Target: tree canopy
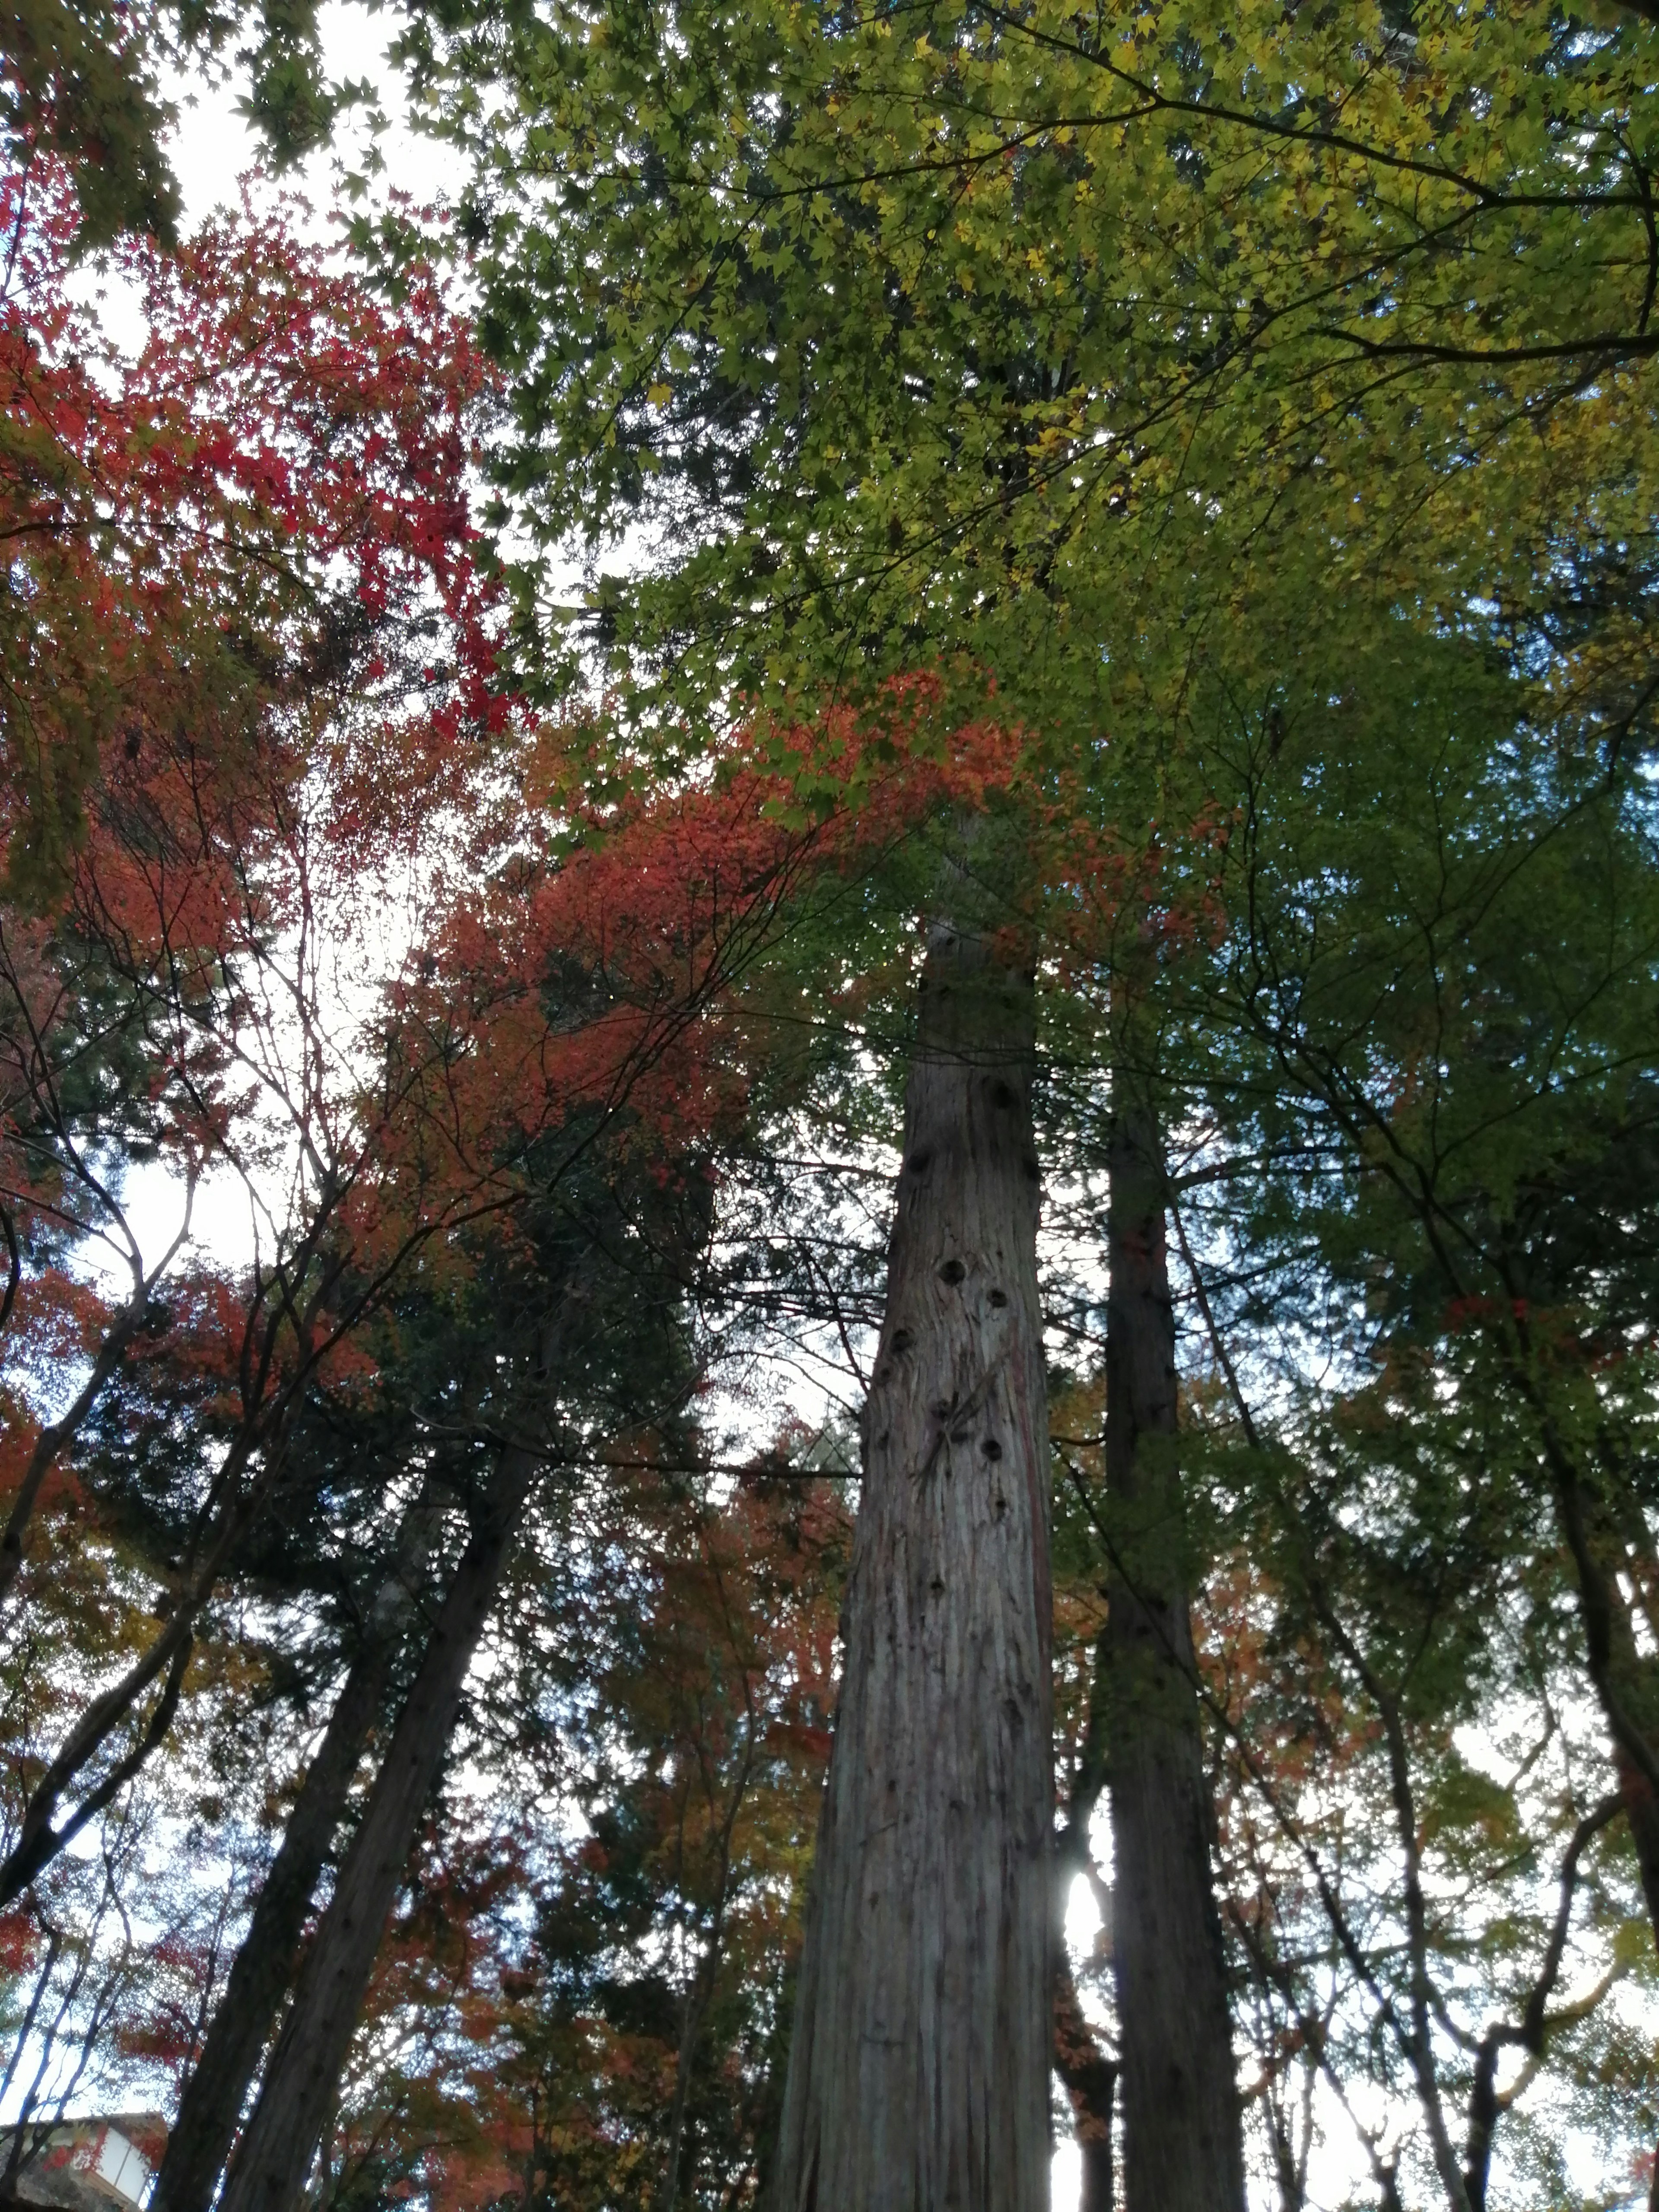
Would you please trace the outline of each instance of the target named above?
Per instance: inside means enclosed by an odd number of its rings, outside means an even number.
[[[984,2106],[1029,2072],[1031,2023],[995,1977],[1022,1942],[1088,2211],[1158,2212],[1244,2201],[1389,2211],[1659,2203],[1659,1580],[1654,1437],[1659,905],[1651,672],[1659,21],[1637,4],[831,6],[442,0],[400,18],[393,52],[414,108],[465,165],[453,209],[357,208],[324,247],[267,191],[179,240],[156,70],[173,52],[239,52],[276,147],[308,143],[337,104],[309,15],[23,14],[5,40],[0,590],[0,1991],[6,2193],[27,2192],[64,2111],[155,2106],[158,2212],[724,2207],[817,2203],[810,2113],[845,2113],[837,2005],[910,2023],[906,1945],[957,1899],[878,1892],[889,1826],[946,1886],[1034,1825],[1042,1876],[971,1893],[997,1942],[939,1951],[939,1989],[999,1991],[962,2046],[997,2052]],[[983,2212],[1035,2203],[1048,2111],[1021,2090],[1020,2126],[951,2171]],[[145,345],[118,358],[73,281],[86,246],[107,245],[144,299]],[[865,2147],[896,2142],[922,2009],[863,2086]],[[881,1671],[908,1635],[933,1656],[930,1707]],[[1024,1747],[951,1832],[1000,1731]],[[842,1981],[854,1901],[887,1934]]]

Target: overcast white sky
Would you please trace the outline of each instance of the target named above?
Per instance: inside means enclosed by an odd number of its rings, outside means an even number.
[[[398,18],[390,9],[374,12],[353,0],[325,0],[319,12],[328,74],[335,81],[367,79],[382,88],[383,103],[393,126],[380,143],[387,169],[384,183],[410,191],[423,201],[441,198],[456,174],[439,145],[414,137],[402,123],[403,111],[384,61],[385,48],[396,32]],[[174,147],[174,164],[184,196],[186,225],[192,228],[220,205],[234,204],[237,178],[258,158],[257,143],[236,112],[236,100],[246,87],[236,82],[217,87],[180,77],[168,81],[167,94],[180,105],[181,120]],[[323,218],[333,198],[337,155],[325,150],[310,158],[293,179]],[[363,132],[353,118],[343,133],[347,155],[355,155],[363,143]]]

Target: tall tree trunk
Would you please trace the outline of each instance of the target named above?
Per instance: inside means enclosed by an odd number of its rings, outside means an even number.
[[[1122,2167],[1125,2212],[1243,2212],[1244,2197],[1241,2120],[1231,2045],[1221,1929],[1212,1891],[1207,1797],[1188,1609],[1184,1522],[1176,1454],[1175,1335],[1166,1258],[1163,1158],[1156,1118],[1119,1079],[1110,1138],[1106,1445],[1108,1504],[1116,1553],[1109,1578],[1108,1759],[1115,1850],[1114,1952],[1121,2048]]]
[[[1659,1942],[1659,1661],[1640,1649],[1631,1607],[1619,1585],[1621,1575],[1634,1581],[1646,1562],[1633,1560],[1621,1533],[1614,1503],[1608,1496],[1615,1480],[1601,1469],[1586,1473],[1545,1407],[1543,1427],[1547,1460],[1552,1474],[1559,1527],[1575,1570],[1588,1672],[1607,1727],[1615,1774],[1632,1838],[1651,1928]]]
[[[382,1935],[456,1717],[465,1675],[542,1462],[535,1454],[514,1446],[503,1451],[490,1487],[473,1516],[472,1534],[455,1571],[312,1949],[222,2198],[220,2212],[291,2212],[301,2198],[335,2094]]]
[[[1034,1248],[1040,1194],[1029,1106],[1035,1042],[1031,985],[997,965],[982,939],[945,927],[934,929],[924,969],[882,1335],[864,1423],[864,1484],[843,1623],[845,1666],[814,1868],[774,2189],[777,2212],[1047,2212],[1049,2159],[1051,1745],[1049,1520],[1046,1387]]]
[[[393,1657],[407,1628],[411,1575],[427,1551],[434,1509],[423,1493],[400,1529],[396,1558],[364,1624],[362,1641],[295,1801],[289,1820],[184,2094],[150,2199],[149,2212],[207,2212],[231,2150],[246,2096],[290,1984],[301,1935],[322,1868],[344,1808],[367,1737],[385,1693]]]

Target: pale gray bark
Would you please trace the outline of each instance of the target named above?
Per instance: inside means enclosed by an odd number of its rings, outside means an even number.
[[[845,1667],[814,1869],[774,2188],[776,2212],[1045,2212],[1048,2202],[1052,1789],[1048,1458],[1046,1394],[1035,1249],[1040,1185],[1030,1115],[1034,1016],[1030,981],[998,968],[981,939],[945,927],[934,931],[924,972],[881,1340],[865,1419],[864,1485],[843,1624]]]
[[[1106,1452],[1109,1510],[1116,1552],[1109,1580],[1108,1767],[1115,1850],[1114,1950],[1121,2056],[1122,2172],[1125,2212],[1244,2212],[1243,2148],[1220,1924],[1213,1895],[1199,1696],[1188,1611],[1187,1547],[1177,1454],[1175,1334],[1167,1269],[1164,1170],[1157,1122],[1120,1085],[1110,1139]]]

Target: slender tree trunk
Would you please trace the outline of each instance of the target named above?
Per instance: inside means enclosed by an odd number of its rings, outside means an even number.
[[[80,1392],[58,1419],[40,1430],[0,1537],[0,1598],[9,1591],[21,1569],[28,1530],[44,1480],[61,1452],[76,1436],[124,1361],[149,1312],[153,1278],[145,1278],[115,1316],[99,1348]]]
[[[753,1774],[756,1748],[752,1715],[743,1759],[719,1833],[717,1877],[708,1930],[696,1974],[687,1988],[670,2118],[669,2142],[657,2198],[657,2212],[675,2212],[680,2193],[692,2072],[701,2039],[702,2021],[714,1993],[723,1958],[724,1920],[730,1893],[732,1842],[738,1819]]]
[[[364,1646],[348,1676],[306,1778],[194,2069],[185,2089],[151,2202],[150,2212],[206,2212],[229,2154],[246,2094],[291,1982],[306,1917],[389,1672],[391,1650],[380,1642]]]
[[[16,1842],[0,1866],[0,1909],[21,1894],[145,1765],[166,1737],[178,1704],[193,1645],[194,1624],[235,1546],[274,1488],[282,1473],[286,1431],[298,1403],[297,1391],[290,1383],[280,1415],[268,1425],[244,1423],[230,1447],[215,1484],[225,1497],[164,1625],[122,1676],[85,1708],[34,1787],[20,1823]],[[52,1820],[71,1784],[85,1774],[106,1744],[135,1715],[144,1693],[160,1679],[162,1686],[148,1721],[125,1753],[117,1759],[59,1826]],[[246,1489],[237,1495],[234,1486],[263,1446],[263,1462]]]
[[[221,2212],[291,2212],[300,2201],[329,2113],[384,1929],[456,1717],[465,1678],[542,1462],[535,1454],[514,1446],[503,1451],[491,1486],[474,1515],[471,1535],[453,1577],[311,1951],[221,2201]]]
[[[1079,2212],[1114,2212],[1115,2195],[1114,2113],[1119,2066],[1083,2014],[1067,1952],[1065,1923],[1072,1888],[1078,1875],[1085,1873],[1097,1884],[1089,1833],[1105,1783],[1110,1653],[1108,1632],[1102,1632],[1093,1653],[1086,1722],[1063,1821],[1054,1840],[1053,1896],[1054,2018],[1054,2067],[1073,2107],[1074,2130],[1082,2158]]]
[[[1642,1651],[1619,1579],[1632,1565],[1618,1535],[1613,1514],[1597,1486],[1577,1474],[1571,1453],[1555,1440],[1552,1424],[1550,1441],[1559,1522],[1577,1575],[1588,1671],[1607,1726],[1617,1783],[1632,1835],[1651,1928],[1659,1942],[1659,1662]]]
[[[1243,2148],[1220,1924],[1214,1901],[1208,1839],[1210,1823],[1189,1618],[1181,1484],[1176,1460],[1175,1338],[1166,1257],[1163,1158],[1155,1116],[1135,1103],[1120,1079],[1110,1139],[1106,1452],[1109,1510],[1116,1551],[1109,1582],[1109,1778],[1115,1847],[1114,1954],[1121,2033],[1124,2200],[1127,2212],[1243,2212]]]
[[[1039,1182],[1029,1111],[1034,1036],[1031,984],[999,968],[981,939],[943,927],[934,931],[924,970],[882,1334],[865,1419],[863,1492],[843,1621],[845,1666],[814,1868],[774,2189],[776,2212],[1045,2212],[1048,2202],[1052,1780],[1047,1405],[1035,1256]]]
[[[1106,2055],[1081,2009],[1071,1971],[1062,1958],[1056,1967],[1054,2014],[1054,2067],[1072,2104],[1075,2133],[1082,2159],[1079,2212],[1114,2212],[1115,2188],[1113,2110],[1119,2065]]]
[[[147,1652],[120,1683],[98,1700],[37,1787],[21,1825],[18,1842],[0,1866],[0,1910],[11,1904],[146,1765],[168,1734],[193,1651],[192,1614],[176,1614]],[[135,1711],[140,1695],[161,1674],[161,1687],[148,1719],[125,1753],[115,1761],[60,1826],[51,1821],[64,1780],[82,1770],[120,1723]]]
[[[343,1815],[366,1739],[380,1709],[397,1649],[407,1629],[411,1576],[427,1551],[434,1509],[423,1493],[400,1530],[396,1559],[370,1609],[360,1649],[334,1705],[325,1735],[298,1793],[289,1820],[183,2096],[149,2203],[149,2212],[207,2212],[229,2155],[245,2100],[289,1987],[304,1925],[331,1841]]]
[[[1563,1547],[1573,1564],[1588,1674],[1607,1724],[1616,1778],[1630,1826],[1651,1928],[1659,1942],[1659,1662],[1639,1648],[1631,1606],[1620,1586],[1621,1575],[1639,1589],[1649,1561],[1631,1553],[1618,1458],[1604,1438],[1596,1463],[1586,1464],[1559,1424],[1534,1374],[1531,1358],[1523,1356],[1510,1370],[1537,1413]]]
[[[698,1966],[693,1983],[687,1991],[677,2057],[675,2084],[671,2105],[667,2148],[655,2203],[657,2212],[675,2212],[680,2193],[692,2069],[707,2001],[719,1956],[713,1947]]]

